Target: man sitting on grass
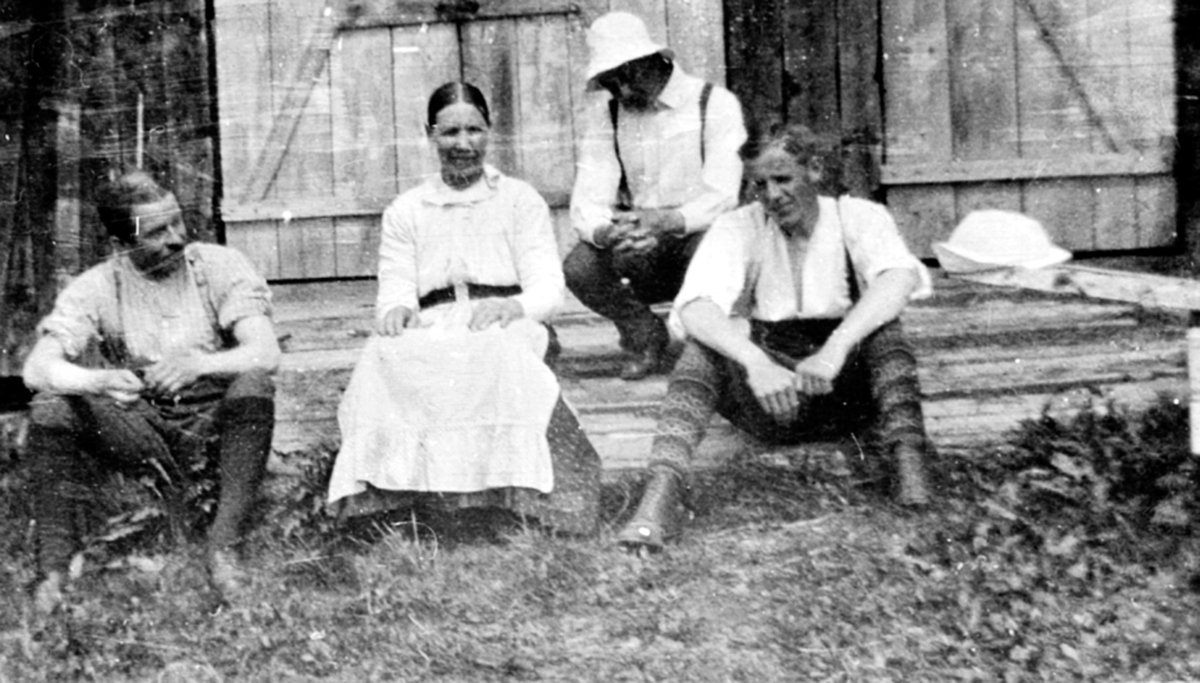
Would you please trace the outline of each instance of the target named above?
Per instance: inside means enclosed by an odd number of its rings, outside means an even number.
[[[827,153],[823,141],[802,125],[776,129],[759,144],[747,168],[758,201],[722,215],[714,223],[691,262],[672,312],[672,324],[688,341],[668,384],[650,457],[651,479],[634,516],[618,535],[619,542],[636,550],[657,550],[680,530],[679,506],[692,457],[714,410],[759,439],[772,443],[795,443],[843,414],[863,407],[874,419],[882,449],[895,465],[895,494],[902,504],[922,507],[929,499],[923,464],[929,445],[924,426],[914,357],[898,318],[910,299],[931,294],[931,278],[923,265],[906,247],[887,208],[862,199],[819,195]]]
[[[226,598],[244,581],[232,551],[255,498],[269,452],[274,422],[274,372],[281,355],[270,317],[270,294],[265,281],[238,251],[211,244],[189,244],[178,200],[143,171],[124,175],[102,191],[97,211],[115,246],[115,256],[79,275],[59,294],[53,311],[38,325],[38,339],[24,366],[24,381],[34,391],[28,444],[41,581],[35,593],[39,609],[49,610],[61,601],[66,572],[79,543],[76,516],[96,490],[95,474],[115,470],[165,472],[176,487],[214,452],[220,466],[219,503],[209,534],[206,560],[212,586]]]

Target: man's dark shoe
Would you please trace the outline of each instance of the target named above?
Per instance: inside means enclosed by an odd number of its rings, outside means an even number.
[[[635,513],[617,535],[617,541],[628,550],[658,552],[664,548],[666,542],[675,538],[681,533],[686,513],[682,505],[682,478],[678,472],[670,469],[657,468],[652,471],[652,478],[647,484]]]

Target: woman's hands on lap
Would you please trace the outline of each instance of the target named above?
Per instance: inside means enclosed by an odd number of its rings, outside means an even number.
[[[523,306],[516,299],[495,297],[476,300],[472,302],[473,308],[469,328],[473,331],[479,331],[497,323],[503,328],[513,321],[524,317]]]
[[[419,316],[415,311],[403,306],[399,306],[389,311],[384,317],[376,322],[376,332],[383,336],[400,336],[406,328],[414,328],[419,326]]]

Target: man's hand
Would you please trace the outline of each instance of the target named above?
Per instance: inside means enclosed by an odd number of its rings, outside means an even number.
[[[166,358],[145,368],[143,372],[144,382],[147,388],[156,394],[173,395],[192,385],[205,374],[204,355],[197,353],[190,353]]]
[[[643,209],[639,210],[615,212],[612,223],[600,237],[617,252],[647,253],[655,249],[663,240],[682,236],[687,232],[682,214],[672,209]]]
[[[763,410],[780,422],[786,424],[795,420],[798,412],[798,399],[794,374],[786,368],[775,363],[765,356],[761,361],[757,361],[746,366],[748,384]]]
[[[843,369],[847,356],[826,344],[817,353],[802,360],[795,366],[795,387],[798,392],[810,395],[821,395],[831,393],[833,386],[833,382]]]
[[[473,331],[480,331],[495,323],[499,323],[500,327],[505,327],[511,322],[524,316],[524,311],[521,303],[514,299],[497,297],[481,299],[473,302],[472,316],[468,327]]]
[[[115,370],[91,370],[89,393],[106,395],[119,403],[127,404],[137,400],[146,386],[131,370],[123,369]]]
[[[376,332],[383,336],[400,336],[406,328],[414,328],[419,326],[419,315],[414,311],[404,306],[399,306],[392,309],[380,320],[376,324]]]

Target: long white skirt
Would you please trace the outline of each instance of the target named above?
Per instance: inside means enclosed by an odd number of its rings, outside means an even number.
[[[548,494],[553,488],[553,472],[546,430],[560,390],[556,377],[542,360],[549,339],[544,326],[523,318],[502,329],[496,326],[474,333],[456,325],[407,330],[399,337],[374,336],[368,340],[339,406],[338,418],[342,441],[331,476],[328,497],[329,503],[366,490],[367,484],[385,490],[465,493],[505,487],[531,488]]]

